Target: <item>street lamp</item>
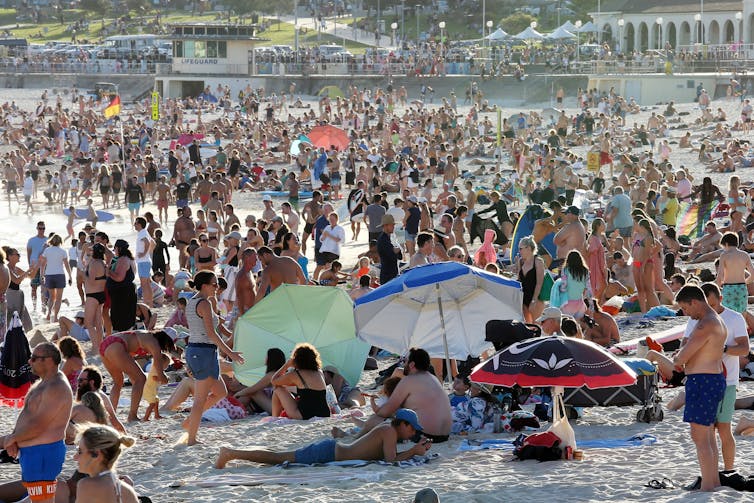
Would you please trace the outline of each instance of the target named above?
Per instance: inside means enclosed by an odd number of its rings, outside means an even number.
[[[741,35],[742,30],[741,27],[741,23],[743,16],[742,12],[738,11],[735,15],[735,20],[736,18],[737,22],[736,30],[734,30],[734,37],[735,41],[741,40],[743,38]],[[735,32],[738,32],[739,36],[737,38]]]
[[[398,25],[396,22],[392,22],[394,23],[391,23],[392,35],[392,40],[391,45],[394,47],[396,44],[396,39],[395,41],[396,36],[396,32]]]
[[[702,43],[702,38],[701,33],[702,35],[701,18],[701,14],[698,13],[694,15],[694,18],[696,26],[695,33],[696,43]]]
[[[415,5],[416,29],[416,35],[417,47],[419,44],[419,40],[420,36],[419,25],[420,18],[419,17],[419,13],[422,6],[418,4]]]
[[[488,35],[486,36],[490,36],[492,32],[493,22],[492,20],[487,20],[486,23],[487,31]],[[488,45],[490,45],[488,40],[487,46]]]
[[[623,28],[625,24],[625,20],[621,17],[618,21],[619,32],[618,45],[619,52],[623,52],[623,46],[624,42],[622,38],[623,32]]]
[[[661,17],[657,17],[656,20],[657,28],[658,46],[658,50],[662,50],[662,28],[663,18]]]
[[[577,56],[576,54],[577,63],[580,59],[580,30],[582,26],[582,22],[581,20],[577,20],[574,24],[575,28],[576,28],[577,40]]]
[[[441,58],[444,62],[444,45],[443,41],[444,37],[444,30],[446,26],[446,24],[444,21],[440,21],[438,25],[441,31],[440,42]]]

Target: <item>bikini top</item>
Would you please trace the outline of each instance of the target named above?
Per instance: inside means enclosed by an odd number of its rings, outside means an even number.
[[[103,274],[103,275],[92,278],[95,280],[103,280],[107,278],[106,274]],[[89,277],[89,267],[91,264],[88,265],[86,271],[86,276]]]
[[[106,470],[98,474],[98,476],[109,475],[111,477],[113,484],[118,503],[122,503],[122,499],[120,483],[114,473],[110,470]]]

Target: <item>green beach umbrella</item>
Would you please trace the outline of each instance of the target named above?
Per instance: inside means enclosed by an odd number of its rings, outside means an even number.
[[[342,90],[338,87],[334,85],[329,85],[324,87],[319,91],[318,96],[327,96],[332,99],[339,97],[344,98],[345,96]]]
[[[255,384],[266,372],[265,359],[268,348],[279,348],[288,356],[297,344],[305,342],[312,344],[319,351],[323,366],[334,365],[351,385],[355,386],[359,380],[370,345],[356,338],[352,301],[344,290],[331,287],[283,284],[239,318],[236,324],[234,349],[243,353],[246,362],[242,365],[234,364],[234,372],[237,379],[247,386]]]

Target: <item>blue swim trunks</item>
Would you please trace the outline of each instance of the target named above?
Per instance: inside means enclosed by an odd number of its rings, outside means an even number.
[[[60,475],[66,455],[66,449],[63,440],[52,443],[19,448],[19,464],[21,468],[21,474],[22,482],[33,502],[55,494],[56,484],[56,479]]]
[[[333,439],[327,439],[309,445],[295,451],[295,462],[302,464],[328,463],[336,460],[335,452],[337,442]]]
[[[726,387],[725,379],[722,373],[718,374],[687,374],[685,387],[686,391],[686,399],[683,420],[685,422],[708,426],[715,424],[717,415],[719,411]]]

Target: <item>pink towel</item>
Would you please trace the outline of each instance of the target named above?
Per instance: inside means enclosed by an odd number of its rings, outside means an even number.
[[[476,251],[474,258],[475,264],[479,267],[483,267],[490,263],[496,263],[497,259],[497,254],[493,245],[496,238],[496,232],[491,229],[486,229],[482,246]]]

